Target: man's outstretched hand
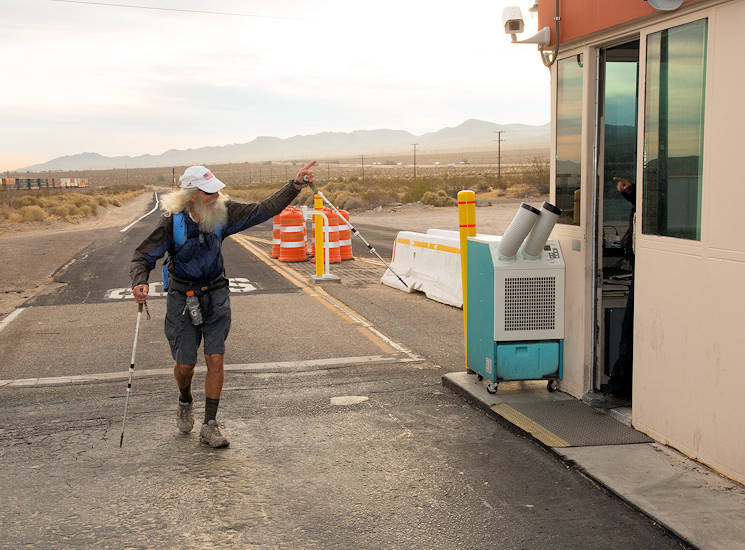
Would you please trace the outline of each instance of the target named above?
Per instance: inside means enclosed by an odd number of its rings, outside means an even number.
[[[317,162],[316,160],[310,162],[299,171],[293,181],[293,182],[298,190],[308,183],[312,183],[314,180],[314,175],[311,169]]]

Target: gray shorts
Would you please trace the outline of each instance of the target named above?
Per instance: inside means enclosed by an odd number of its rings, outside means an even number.
[[[202,325],[196,326],[191,323],[188,311],[184,311],[186,300],[185,294],[172,289],[168,290],[165,324],[165,333],[170,345],[172,356],[177,363],[192,365],[197,363],[197,351],[204,336],[204,354],[225,354],[225,343],[230,329],[231,319],[231,313],[228,287],[214,290],[201,298],[202,310],[204,321]]]

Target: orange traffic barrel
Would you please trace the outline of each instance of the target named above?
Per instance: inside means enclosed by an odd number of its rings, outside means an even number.
[[[302,212],[299,208],[290,206],[285,209],[280,215],[280,244],[279,261],[289,262],[304,261],[307,259],[307,251],[304,220]]]
[[[280,253],[280,240],[281,236],[280,229],[281,226],[280,221],[280,214],[273,217],[272,247],[271,256],[274,258],[278,258]]]
[[[349,223],[350,219],[350,216],[348,211],[341,209],[339,211],[342,215],[343,219],[340,220],[339,227],[339,241],[340,255],[342,260],[347,260],[353,258],[351,235],[351,231]]]

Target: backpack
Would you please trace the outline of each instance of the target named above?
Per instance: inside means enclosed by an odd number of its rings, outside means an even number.
[[[173,225],[173,232],[174,254],[175,255],[185,243],[187,239],[186,228],[186,224],[183,211],[172,215]],[[171,255],[169,251],[169,255],[163,263],[162,270],[163,291],[167,293],[169,278],[168,264],[171,259]],[[218,238],[222,238],[222,226],[218,225],[215,229],[215,233]]]

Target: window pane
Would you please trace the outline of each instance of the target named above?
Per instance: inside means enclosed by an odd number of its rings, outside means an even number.
[[[638,41],[618,47],[622,53],[632,52],[636,54],[636,59],[614,60],[614,49],[607,49],[604,76],[604,159],[603,220],[604,230],[610,230],[605,236],[610,239],[616,236],[622,236],[628,227],[629,213],[632,204],[618,192],[615,177],[623,177],[632,182],[636,182],[637,123]]]
[[[582,93],[582,56],[579,55],[558,61],[556,124],[556,204],[563,212],[557,223],[580,225],[580,207],[579,192],[581,184],[581,165]]]
[[[646,87],[643,233],[700,240],[701,194],[702,185],[704,116],[707,26],[707,19],[648,35],[647,42],[647,64]]]

